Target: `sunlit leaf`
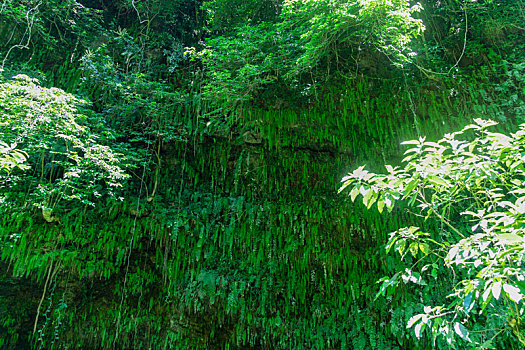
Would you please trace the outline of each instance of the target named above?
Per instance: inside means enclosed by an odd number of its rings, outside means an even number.
[[[419,246],[419,248],[423,254],[427,255],[430,254],[430,249],[428,244],[426,243],[420,243]]]
[[[521,294],[520,289],[508,284],[504,284],[503,286],[503,290],[507,293],[508,297],[513,301],[517,303],[519,303],[523,297],[522,292]]]
[[[407,329],[410,328],[418,321],[424,316],[426,315],[424,314],[419,314],[412,316],[409,320],[406,327]]]
[[[383,211],[383,207],[384,209],[385,204],[384,200],[381,198],[377,201],[377,205],[379,213],[382,213]]]
[[[510,233],[506,233],[504,234],[500,234],[495,237],[502,243],[505,244],[512,244],[525,242],[525,237],[521,237],[515,234]]]
[[[494,298],[498,300],[500,296],[502,287],[502,282],[500,281],[498,281],[493,283],[491,288],[492,294],[494,297]]]
[[[469,333],[468,331],[461,323],[457,322],[454,325],[454,331],[463,339],[469,342],[471,342],[471,341],[469,337]]]
[[[415,326],[414,330],[415,334],[418,339],[422,338],[422,332],[424,328],[425,325],[421,323],[419,323]]]
[[[412,242],[409,247],[409,249],[412,255],[413,256],[415,257],[417,255],[419,247],[417,242]]]
[[[430,183],[438,186],[451,187],[450,183],[441,178],[440,178],[436,176],[428,176],[427,179]]]
[[[354,202],[356,198],[360,192],[360,188],[357,186],[353,188],[350,193],[351,200]]]

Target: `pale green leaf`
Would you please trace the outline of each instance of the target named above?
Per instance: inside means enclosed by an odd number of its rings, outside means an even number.
[[[525,242],[525,238],[523,237],[521,237],[515,234],[510,233],[506,233],[504,234],[500,234],[495,237],[502,243],[505,244],[512,244]]]
[[[382,198],[377,201],[377,205],[379,213],[382,213],[384,208],[385,204],[384,200]]]
[[[351,191],[350,194],[350,196],[353,203],[360,192],[359,186],[354,187]]]
[[[416,242],[414,242],[410,244],[409,249],[413,257],[417,257],[416,256],[418,252],[418,243]]]
[[[430,249],[428,244],[426,243],[420,243],[419,246],[419,248],[424,255],[426,255],[430,254]]]
[[[433,184],[438,186],[451,187],[450,183],[443,179],[436,176],[428,176],[427,179],[429,183]]]
[[[493,283],[491,288],[492,294],[494,297],[494,298],[498,300],[500,296],[502,287],[502,282],[500,281],[496,281],[498,282]]]
[[[420,141],[416,140],[411,140],[407,141],[401,142],[401,145],[419,145],[420,143]]]
[[[507,294],[510,299],[517,303],[519,303],[523,297],[523,296],[520,291],[520,289],[514,286],[508,284],[504,284],[503,287],[503,289]]]
[[[456,322],[454,326],[454,331],[463,339],[469,342],[471,342],[470,337],[469,339],[469,334],[468,330],[461,324],[462,323]]]
[[[414,331],[416,336],[419,340],[422,336],[422,332],[424,327],[424,325],[423,323],[419,323],[415,326]]]
[[[414,324],[422,318],[426,314],[418,314],[413,316],[409,319],[409,320],[406,327],[407,329],[413,327]]]
[[[408,183],[408,184],[405,189],[405,198],[408,197],[420,182],[420,180],[419,179],[415,179]]]

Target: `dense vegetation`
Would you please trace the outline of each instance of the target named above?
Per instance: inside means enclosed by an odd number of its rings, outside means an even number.
[[[402,0],[2,0],[0,11],[0,349],[43,348],[369,349],[492,348],[519,349],[525,345],[523,318],[525,286],[524,190],[525,116],[525,3],[521,0],[458,0],[413,2]]]

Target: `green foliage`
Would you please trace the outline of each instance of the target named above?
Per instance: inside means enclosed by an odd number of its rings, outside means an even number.
[[[519,64],[525,43],[523,33],[523,24],[525,19],[522,2],[509,0],[499,1],[475,1],[454,0],[445,2],[421,1],[424,10],[420,15],[427,29],[423,40],[416,45],[415,49],[418,53],[414,60],[423,76],[435,80],[449,76],[470,78],[470,73],[480,68],[490,70],[500,65],[502,58]],[[492,83],[499,79],[501,72],[497,76],[491,76]],[[491,74],[485,71],[484,78]]]
[[[77,270],[80,276],[91,273],[97,267],[96,256],[91,248],[84,250],[79,247],[90,241],[88,233],[81,231],[81,222],[87,218],[87,209],[101,204],[113,206],[121,201],[122,188],[130,176],[125,172],[134,166],[130,163],[132,154],[127,146],[115,142],[114,132],[108,128],[103,118],[87,108],[87,103],[57,88],[43,88],[36,79],[20,74],[10,79],[2,79],[0,85],[0,104],[2,133],[0,137],[2,148],[2,171],[0,175],[0,211],[2,218],[0,225],[1,259],[13,262],[13,275],[18,276],[31,276],[31,280],[44,281],[44,297],[47,286],[51,288],[48,304],[27,302],[24,307],[33,307],[32,311],[23,311],[17,316],[3,318],[1,328],[13,324],[18,325],[21,317],[34,314],[34,308],[48,308],[38,324],[38,317],[34,322],[33,336],[40,324],[38,341],[51,347],[59,337],[59,331],[64,327],[67,304],[64,300],[65,291],[54,296],[53,292],[59,283],[54,279],[63,264],[70,270]],[[16,332],[7,331],[4,346],[13,347],[21,341],[27,341],[30,333],[27,327]],[[20,303],[11,296],[0,305],[3,315],[11,314],[9,303]]]
[[[413,117],[407,117],[409,95],[400,93],[398,99],[389,99],[390,86],[380,91],[366,79],[348,86],[344,99],[337,95],[319,107],[299,114],[293,110],[248,110],[235,128],[222,124],[212,109],[196,100],[181,100],[172,114],[169,95],[163,101],[160,86],[139,75],[125,74],[102,49],[86,59],[79,91],[95,97],[106,121],[116,129],[116,140],[107,140],[112,148],[127,142],[125,155],[140,168],[128,170],[134,176],[124,183],[123,202],[99,198],[94,207],[71,204],[63,210],[57,207],[47,216],[51,224],[27,207],[5,216],[0,224],[3,241],[2,260],[12,262],[14,276],[28,276],[41,285],[33,287],[39,294],[27,313],[35,313],[47,275],[58,265],[55,279],[51,277],[41,313],[49,309],[49,320],[42,316],[36,330],[44,329],[41,343],[49,347],[55,336],[51,329],[60,323],[57,344],[78,344],[85,347],[155,347],[166,342],[174,347],[227,347],[317,348],[329,347],[380,348],[411,347],[415,341],[404,326],[408,320],[403,313],[390,313],[391,305],[374,299],[376,279],[399,265],[370,241],[387,241],[385,233],[410,220],[401,212],[384,220],[376,214],[370,215],[363,206],[340,205],[336,195],[336,181],[351,162],[375,159],[375,165],[397,153],[397,138],[413,135]],[[441,117],[463,107],[464,101],[449,100],[448,90],[438,96],[415,95],[416,109],[428,108],[429,118],[416,119],[423,133],[434,132],[446,122],[454,129],[459,121]],[[394,302],[417,309],[420,304],[403,293],[396,293]],[[445,289],[437,283],[427,287],[441,294]],[[19,316],[8,319],[13,324],[21,324]],[[56,283],[52,301],[46,299]],[[59,308],[61,297],[68,308]],[[15,202],[12,196],[6,207]]]
[[[0,171],[3,172],[10,173],[14,168],[18,168],[22,170],[26,169],[29,167],[24,164],[27,159],[27,154],[24,152],[16,149],[16,144],[9,145],[4,142],[0,142]]]
[[[162,142],[173,142],[189,139],[196,130],[203,127],[204,118],[199,122],[195,121],[201,113],[199,106],[200,102],[196,97],[197,91],[188,91],[172,90],[166,82],[153,80],[150,75],[141,72],[139,68],[140,57],[135,57],[131,54],[124,62],[118,62],[110,52],[111,48],[120,51],[111,40],[108,45],[86,53],[81,59],[81,68],[82,80],[79,84],[79,92],[86,94],[94,99],[96,108],[100,110],[108,124],[114,128],[118,140],[137,146],[130,151],[135,161],[141,162],[148,152],[144,152],[143,145],[149,147],[155,144],[159,147]],[[117,43],[122,39],[116,38]]]
[[[137,35],[143,35],[151,39],[160,34],[171,38],[189,45],[197,43],[200,39],[202,34],[203,18],[200,8],[203,0],[174,0],[170,1],[148,0],[118,0],[106,5],[109,10],[107,12],[118,25],[123,28],[125,27],[130,29]]]
[[[236,33],[229,37],[217,37],[208,42],[210,48],[198,54],[208,71],[208,82],[204,88],[205,99],[217,100],[226,105],[234,106],[240,102],[248,101],[257,96],[257,91],[273,82],[279,81],[287,71],[292,63],[293,46],[287,45],[286,39],[272,23],[264,23],[257,26],[249,25],[239,27]]]
[[[402,64],[409,62],[409,57],[415,54],[410,50],[409,43],[423,32],[424,26],[421,20],[413,17],[421,8],[420,4],[412,6],[406,0],[394,1],[384,1],[366,0],[354,2],[344,1],[315,0],[301,1],[290,0],[285,2],[283,12],[283,27],[296,33],[300,45],[304,51],[297,59],[297,69],[302,70],[311,69],[329,56],[335,61],[339,61],[339,55],[344,55],[345,47],[352,47],[354,52],[354,58],[359,55],[357,51],[371,47],[379,50],[390,57],[395,64]]]
[[[474,123],[433,143],[422,139],[403,143],[413,145],[405,154],[405,164],[402,168],[387,166],[388,173],[384,175],[373,174],[361,167],[343,179],[341,190],[349,188],[352,200],[361,195],[368,209],[376,203],[380,213],[386,208],[390,212],[398,201],[406,201],[425,217],[437,219],[442,225],[440,230],[431,234],[420,231],[418,227],[403,228],[392,233],[386,247],[387,252],[393,250],[399,253],[402,260],[409,254],[413,257],[404,272],[400,271],[390,278],[383,277],[379,295],[391,294],[402,278],[420,286],[426,280],[436,278],[443,264],[454,271],[458,278],[448,296],[452,300],[448,305],[426,306],[423,313],[414,315],[406,327],[413,327],[417,337],[421,338],[426,328],[435,345],[437,337],[443,336],[450,346],[462,341],[484,347],[491,347],[498,336],[514,336],[519,343],[525,344],[522,326],[524,285],[523,258],[525,251],[523,224],[523,182],[524,178],[523,153],[525,149],[525,125],[509,136],[489,131],[497,123],[476,119]]]
[[[279,17],[281,11],[283,0],[272,0],[268,1],[252,0],[245,1],[239,0],[208,0],[203,2],[203,9],[207,18],[209,30],[220,35],[228,32],[235,31],[235,28],[244,26],[248,23],[251,25],[257,25],[266,22],[275,22]]]
[[[41,57],[51,56],[56,59],[74,55],[77,52],[68,52],[63,49],[74,47],[75,51],[87,47],[90,40],[99,35],[101,28],[101,19],[99,11],[86,7],[76,0],[53,0],[49,1],[33,0],[5,0],[0,7],[0,35],[7,39],[0,44],[2,51],[1,60],[1,67],[4,68],[6,62],[13,53],[23,57],[34,54],[35,46],[38,45],[39,49],[37,55]]]
[[[257,90],[279,80],[292,85],[302,95],[313,95],[320,84],[328,81],[332,71],[340,72],[348,69],[357,70],[360,64],[359,59],[362,50],[368,49],[379,50],[395,64],[402,65],[410,61],[410,56],[414,55],[409,46],[411,40],[421,34],[424,28],[422,21],[412,16],[421,9],[419,5],[411,6],[407,1],[363,1],[357,2],[318,0],[311,1],[284,1],[282,11],[274,10],[273,18],[267,22],[262,19],[237,23],[226,35],[213,38],[207,42],[207,48],[195,57],[201,57],[209,75],[208,93],[207,98],[221,101],[235,99],[237,103],[249,100],[255,96]],[[257,8],[267,1],[247,4],[248,8]],[[207,3],[208,7],[219,6],[217,2]],[[215,12],[211,11],[210,16],[214,20]],[[239,17],[233,17],[236,22]],[[255,15],[253,9],[250,14]]]
[[[50,89],[40,87],[37,81],[24,75],[17,75],[11,80],[3,81],[0,85],[0,93],[2,116],[0,123],[4,131],[1,135],[3,144],[18,144],[22,152],[27,155],[32,171],[25,176],[8,177],[9,187],[1,191],[8,197],[19,191],[26,192],[31,203],[45,211],[63,201],[79,201],[85,204],[92,204],[95,199],[106,194],[114,195],[116,189],[122,186],[122,181],[128,177],[122,168],[126,161],[126,157],[107,146],[107,142],[113,138],[111,131],[104,126],[104,121],[97,115],[81,106],[86,103],[56,88]],[[8,156],[23,162],[22,153],[8,153]]]
[[[341,202],[337,195],[338,180],[351,164],[366,162],[372,170],[399,157],[399,141],[425,135],[432,139],[447,131],[461,129],[473,115],[500,119],[510,128],[519,117],[523,90],[520,2],[469,1],[423,2],[423,9],[403,1],[277,1],[195,0],[39,1],[3,1],[0,10],[0,37],[11,38],[0,45],[6,77],[22,72],[40,79],[42,84],[24,76],[1,81],[0,197],[0,348],[136,348],[399,349],[447,347],[450,337],[418,338],[412,329],[424,320],[457,336],[454,345],[462,348],[468,330],[471,341],[491,337],[509,321],[510,325],[492,343],[498,348],[512,348],[517,339],[511,335],[519,320],[504,320],[509,310],[503,302],[516,294],[504,272],[495,271],[492,280],[474,290],[475,304],[460,281],[476,281],[468,271],[471,259],[459,252],[447,261],[455,270],[442,268],[445,252],[462,241],[436,220],[421,221],[406,210],[385,210],[397,199],[377,196],[384,213],[366,209],[373,204],[374,191],[363,187],[365,203]],[[457,206],[450,204],[450,220],[460,232],[471,232],[458,207],[469,207],[466,199]],[[447,313],[439,323],[436,312],[453,312],[467,300],[473,308],[465,319]],[[485,249],[503,252],[520,244],[493,242]],[[492,298],[479,316],[487,288]],[[446,296],[457,282],[452,298],[461,302],[451,305]],[[379,248],[385,244],[402,259]],[[61,89],[93,102],[86,103]],[[435,309],[427,305],[446,306],[447,310]],[[516,205],[513,193],[507,200]]]
[[[498,84],[494,88],[495,92],[499,98],[494,98],[494,102],[501,110],[500,119],[505,120],[509,117],[506,116],[513,115],[520,122],[525,120],[525,63],[514,63],[503,61],[504,74],[502,74],[502,78],[503,82]]]

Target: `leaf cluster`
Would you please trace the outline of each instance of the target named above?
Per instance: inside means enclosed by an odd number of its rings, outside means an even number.
[[[418,227],[403,228],[391,234],[385,249],[397,251],[403,259],[408,252],[418,260],[406,269],[405,274],[398,272],[392,278],[384,277],[378,296],[391,294],[399,282],[399,276],[421,285],[425,274],[434,278],[443,265],[457,274],[459,281],[449,293],[450,304],[424,308],[424,313],[414,316],[407,327],[415,326],[416,336],[421,337],[425,328],[434,341],[442,335],[450,346],[455,342],[454,333],[465,341],[488,347],[500,333],[512,334],[522,345],[524,340],[521,325],[524,310],[525,278],[523,271],[523,258],[525,251],[524,225],[525,201],[523,186],[525,172],[523,155],[525,151],[525,124],[515,133],[507,135],[490,131],[495,122],[476,119],[474,123],[435,142],[422,139],[404,142],[412,147],[405,152],[404,167],[387,166],[388,174],[374,174],[361,167],[343,179],[341,190],[349,189],[353,201],[360,195],[368,209],[375,203],[381,213],[385,207],[391,212],[396,202],[402,201],[415,208],[422,217],[439,221],[441,230],[432,234],[421,232]],[[482,327],[493,315],[498,320],[496,330]],[[475,328],[475,333],[469,333],[468,328]]]
[[[244,4],[251,9],[243,12],[244,21],[237,15],[234,19],[236,24],[222,35],[214,37],[206,41],[206,49],[193,58],[202,58],[208,75],[207,98],[223,100],[234,99],[238,102],[250,100],[256,96],[256,91],[277,81],[290,85],[300,94],[310,95],[335,72],[350,69],[354,71],[358,69],[361,51],[367,49],[378,50],[384,55],[384,59],[400,66],[410,61],[411,54],[409,43],[423,32],[424,27],[420,19],[413,17],[422,8],[418,5],[412,6],[407,1],[362,1],[358,2],[319,0],[285,1],[280,5],[276,3],[274,13],[251,19],[258,13],[256,9],[263,4],[260,0]],[[209,2],[204,5],[213,8],[217,2]]]
[[[29,201],[39,208],[51,208],[61,201],[77,201],[92,205],[96,198],[105,195],[116,195],[115,189],[121,187],[128,176],[124,169],[127,165],[126,156],[108,145],[114,137],[112,132],[105,124],[103,118],[84,107],[86,103],[57,88],[46,89],[40,86],[39,82],[24,75],[17,75],[11,79],[2,81],[0,85],[0,108],[2,115],[0,122],[3,132],[0,136],[3,144],[18,145],[13,154],[12,147],[3,148],[3,152],[18,164],[28,161],[23,168],[26,172],[24,176],[19,176],[15,173],[2,175],[5,186],[1,192],[8,197],[20,191],[27,193]],[[8,167],[12,168],[15,164],[11,163]]]

